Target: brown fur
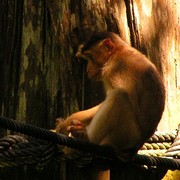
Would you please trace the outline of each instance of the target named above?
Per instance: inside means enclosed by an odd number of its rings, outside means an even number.
[[[88,75],[91,79],[102,81],[107,95],[105,101],[101,104],[88,110],[78,112],[71,115],[63,122],[57,123],[57,131],[65,133],[66,131],[70,132],[75,136],[83,132],[88,140],[94,143],[113,146],[118,155],[123,159],[126,160],[132,157],[149,137],[153,134],[161,118],[164,108],[165,92],[162,80],[154,65],[141,53],[124,42],[120,37],[113,33],[106,32],[95,35],[83,46],[78,50],[77,56],[88,61],[87,71]]]

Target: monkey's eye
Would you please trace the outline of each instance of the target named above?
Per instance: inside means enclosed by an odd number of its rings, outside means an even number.
[[[91,54],[87,54],[89,55],[86,55],[88,61],[95,62],[94,59],[94,58]]]
[[[79,55],[79,59],[85,61],[90,62],[94,62],[94,59],[92,55],[88,53],[89,54],[82,53],[80,57]]]

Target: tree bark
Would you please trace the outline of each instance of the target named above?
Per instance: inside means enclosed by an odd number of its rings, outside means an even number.
[[[88,80],[85,71],[85,66],[75,58],[75,53],[79,45],[85,41],[96,31],[112,31],[119,34],[127,42],[148,56],[155,65],[163,77],[166,88],[166,106],[164,114],[158,130],[172,130],[176,129],[179,122],[180,112],[180,61],[179,57],[180,51],[180,24],[179,20],[180,16],[179,12],[180,6],[179,0],[158,1],[149,0],[145,1],[139,0],[60,0],[55,0],[51,1],[45,0],[26,0],[22,1],[18,0],[0,0],[0,83],[0,114],[21,121],[47,128],[54,128],[55,120],[58,117],[65,117],[76,111],[87,108],[99,103],[104,97],[102,85]],[[86,176],[84,170],[73,167],[65,171],[77,173],[77,178],[82,179]],[[62,175],[53,176],[50,172],[46,179],[52,176],[54,179]],[[55,163],[56,170],[60,167]],[[61,169],[65,173],[63,164]],[[67,176],[63,173],[63,180]]]

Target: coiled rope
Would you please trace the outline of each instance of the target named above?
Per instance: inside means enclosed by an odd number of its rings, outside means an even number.
[[[33,137],[37,137],[44,140],[54,143],[69,147],[75,149],[80,150],[85,152],[94,154],[98,156],[106,157],[112,159],[116,158],[113,148],[105,146],[102,146],[95,144],[83,141],[78,139],[72,138],[62,134],[58,134],[56,133],[36,126],[23,123],[4,117],[0,117],[0,127],[6,128],[7,129],[25,134]]]
[[[58,134],[42,128],[36,127],[36,126],[18,122],[14,120],[4,117],[0,117],[0,127],[6,128],[7,129],[25,134],[30,136],[35,137],[54,143],[69,147],[75,149],[80,150],[87,153],[90,153],[97,156],[112,160],[117,160],[117,157],[114,151],[111,147],[104,146],[91,143],[68,137],[62,134]],[[138,153],[130,163],[134,163],[142,165],[153,166],[158,166],[173,170],[178,169],[180,170],[180,160],[178,159],[171,159],[159,157],[152,157],[144,155],[138,155]]]
[[[31,138],[29,142],[26,138],[19,135],[9,135],[0,139],[0,167],[10,167],[19,166],[27,164],[29,165],[36,164],[36,167],[40,169],[41,168],[42,168],[52,160],[54,156],[57,151],[57,147],[51,143],[48,142],[43,140],[32,138]]]

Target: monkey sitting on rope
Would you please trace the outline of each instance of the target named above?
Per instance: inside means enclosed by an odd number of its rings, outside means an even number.
[[[63,121],[57,119],[56,132],[65,133],[63,134],[71,133],[74,137],[81,138],[100,145],[108,145],[114,148],[119,158],[123,160],[131,159],[137,152],[148,138],[154,133],[163,113],[165,100],[165,92],[162,79],[155,66],[141,53],[123,41],[117,34],[110,32],[101,32],[94,35],[82,46],[81,45],[76,55],[77,57],[87,61],[87,73],[89,78],[96,81],[100,81],[103,83],[106,94],[105,100],[100,104],[87,110],[80,111],[72,114]]]

